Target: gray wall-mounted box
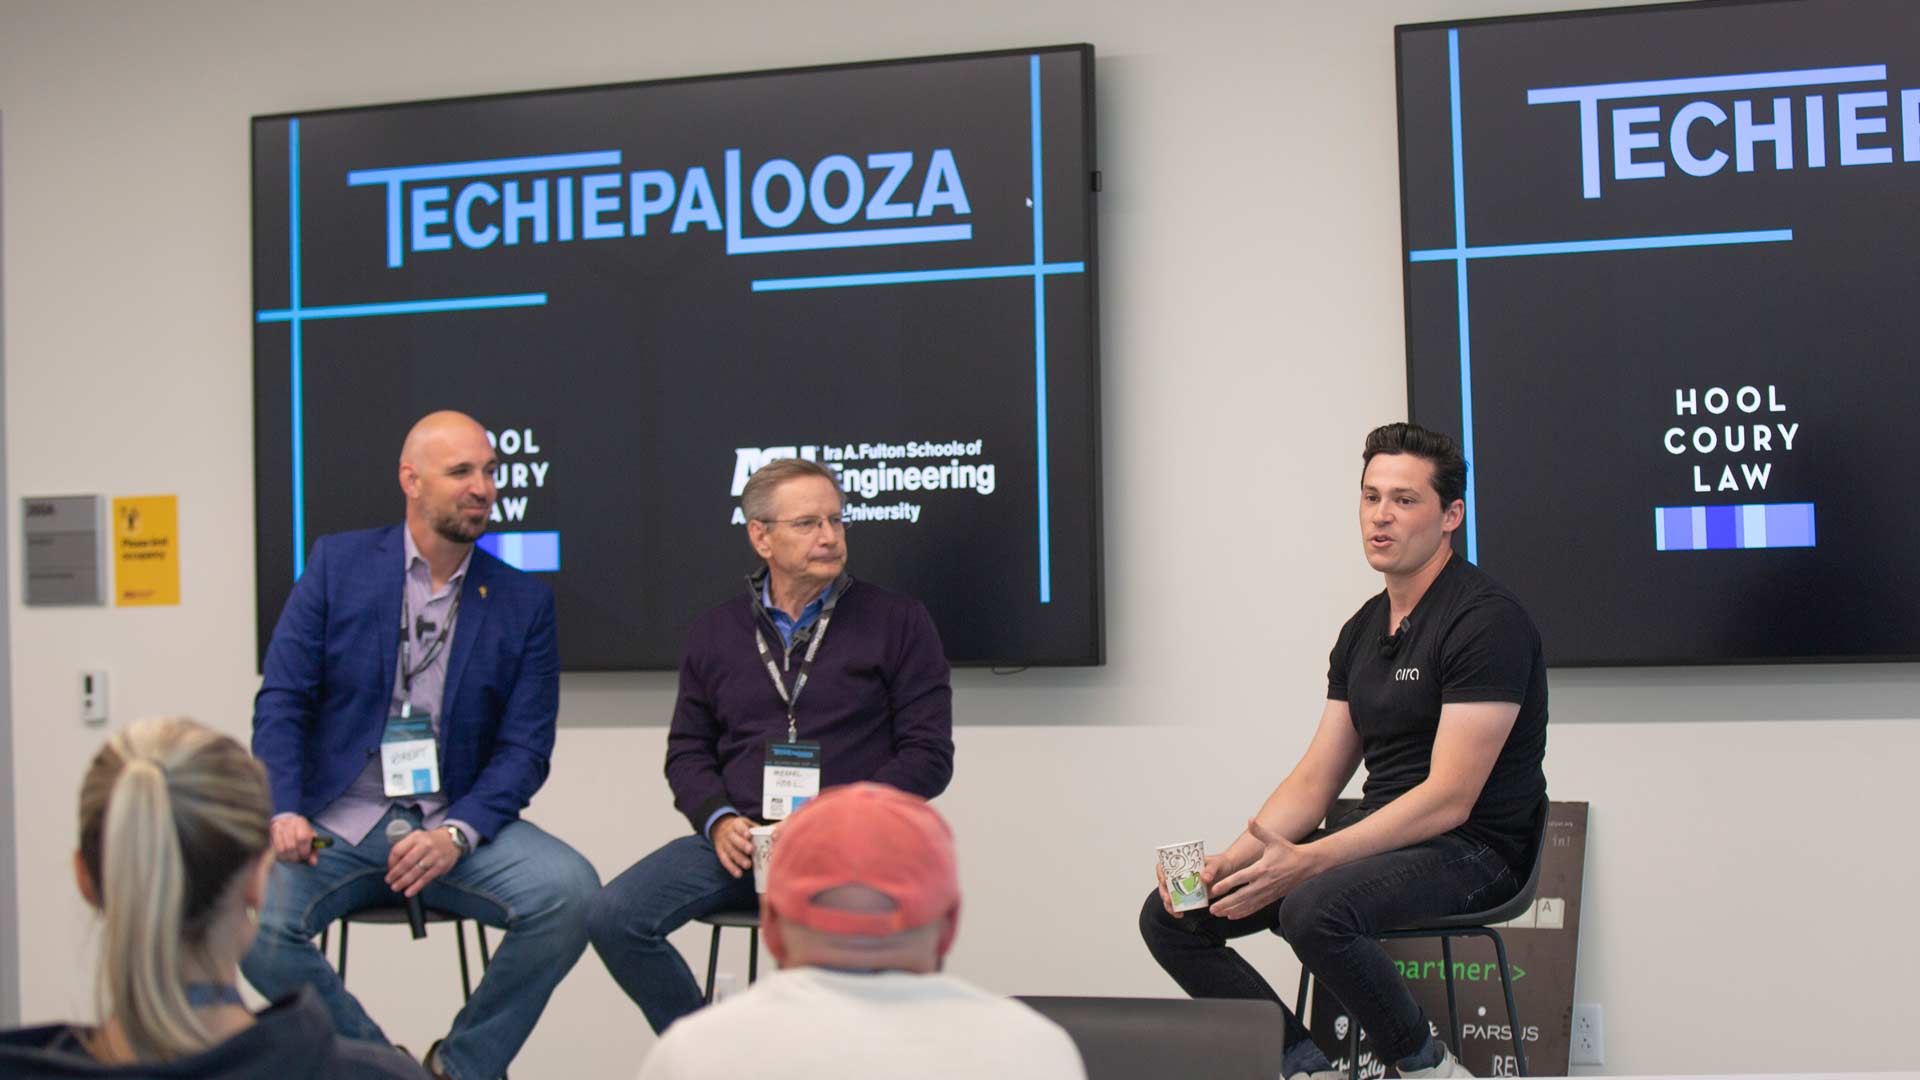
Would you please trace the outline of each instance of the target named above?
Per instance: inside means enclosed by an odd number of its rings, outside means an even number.
[[[25,497],[21,500],[24,548],[24,601],[27,606],[78,606],[103,604],[106,593],[106,562],[104,496],[79,495],[75,496]]]

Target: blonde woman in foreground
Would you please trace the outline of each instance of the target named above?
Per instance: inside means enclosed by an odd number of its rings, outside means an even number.
[[[180,717],[142,720],[109,740],[94,757],[81,787],[79,845],[74,860],[78,891],[101,915],[98,1027],[51,1025],[0,1034],[0,1075],[11,1077],[204,1077],[219,1080],[302,1080],[339,1077],[424,1079],[422,1067],[392,1048],[342,1040],[333,1033],[327,1013],[311,990],[304,990],[256,1014],[245,1008],[237,988],[239,960],[250,946],[272,859],[269,832],[270,801],[262,769],[235,740]]]

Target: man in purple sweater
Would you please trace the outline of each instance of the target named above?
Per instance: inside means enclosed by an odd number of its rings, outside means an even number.
[[[665,776],[693,832],[661,847],[606,885],[594,899],[588,917],[589,939],[615,979],[642,1010],[656,1033],[702,1005],[702,993],[686,961],[665,938],[687,921],[716,911],[756,911],[750,828],[783,819],[824,788],[864,780],[879,781],[929,799],[941,793],[952,777],[950,672],[937,632],[921,602],[847,576],[842,491],[830,470],[809,460],[786,459],[765,465],[749,479],[741,495],[749,540],[765,566],[750,575],[745,593],[702,616],[692,627],[681,663],[679,693],[668,737]]]

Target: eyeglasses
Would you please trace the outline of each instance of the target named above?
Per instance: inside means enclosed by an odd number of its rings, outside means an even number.
[[[815,533],[824,523],[832,532],[843,532],[847,523],[842,515],[834,515],[829,517],[807,516],[790,519],[759,519],[766,525],[785,525],[805,533]]]

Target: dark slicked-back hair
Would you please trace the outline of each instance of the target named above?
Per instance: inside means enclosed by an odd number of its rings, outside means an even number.
[[[1363,457],[1363,478],[1366,465],[1378,454],[1405,454],[1422,458],[1433,466],[1432,484],[1444,508],[1463,498],[1466,484],[1467,464],[1453,440],[1448,436],[1408,422],[1395,422],[1378,427],[1367,435]]]

